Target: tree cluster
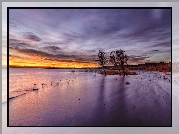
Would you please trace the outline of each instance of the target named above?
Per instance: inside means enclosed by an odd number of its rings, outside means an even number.
[[[98,62],[102,67],[104,71],[105,76],[106,74],[106,73],[104,65],[110,62],[120,71],[120,65],[123,71],[124,76],[125,75],[125,71],[124,71],[125,69],[124,64],[127,64],[128,66],[127,62],[129,58],[128,56],[123,53],[126,51],[119,49],[121,50],[118,50],[110,52],[110,55],[108,60],[105,56],[105,52],[101,50],[99,50],[98,56],[99,57],[94,60],[94,61]]]

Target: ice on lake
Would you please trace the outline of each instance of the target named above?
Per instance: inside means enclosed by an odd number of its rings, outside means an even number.
[[[12,69],[10,72],[9,87],[10,96],[20,96],[9,100],[9,125],[12,126],[171,126],[171,74],[167,74],[156,72],[137,71],[138,75],[123,76],[115,75],[109,75],[105,76],[91,72],[75,72],[63,71],[56,69],[24,69],[20,70],[16,69]],[[38,91],[27,91],[36,87]],[[126,84],[127,81],[130,84]],[[163,79],[164,77],[168,79]],[[21,95],[22,93],[26,94]]]

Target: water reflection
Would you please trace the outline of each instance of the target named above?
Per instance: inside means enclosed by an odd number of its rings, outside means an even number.
[[[19,89],[24,90],[34,88],[38,88],[38,91],[31,91],[17,98],[10,100],[10,125],[17,125],[58,126],[123,126],[138,125],[167,124],[167,122],[162,120],[168,120],[170,116],[170,106],[170,83],[166,84],[152,84],[153,81],[149,81],[148,73],[142,73],[137,76],[103,76],[97,73],[94,78],[94,74],[89,72],[60,72],[57,70],[41,71],[37,70],[26,70],[18,78],[18,74],[12,75],[11,80],[10,87],[20,87]],[[15,80],[20,82],[18,83],[13,83],[13,79],[20,78],[23,80]],[[167,97],[161,98],[156,94],[161,94]],[[156,79],[155,75],[150,75],[150,79],[152,76]],[[146,115],[144,113],[150,111],[151,115],[147,113]],[[153,101],[157,99],[157,104]],[[127,81],[131,84],[126,84]],[[10,92],[16,89],[13,88]],[[164,82],[161,79],[160,82]],[[34,75],[33,77],[29,75]]]
[[[106,106],[105,102],[106,104],[104,97],[106,91],[105,84],[106,84],[105,81],[107,77],[105,76],[100,76],[102,77],[99,83],[99,85],[97,89],[95,90],[97,90],[96,94],[97,92],[97,97],[96,102],[94,102],[95,105],[93,111],[93,115],[90,121],[89,120],[89,125],[94,126],[100,126],[104,125],[105,117],[106,110]]]

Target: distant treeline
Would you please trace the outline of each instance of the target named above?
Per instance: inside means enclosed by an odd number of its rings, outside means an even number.
[[[8,67],[11,68],[36,68],[49,69],[99,69],[97,68],[88,68],[90,67],[86,68],[72,68],[68,67],[70,68],[67,68],[63,67],[65,68],[61,67],[52,67],[38,66],[16,66],[12,65]]]

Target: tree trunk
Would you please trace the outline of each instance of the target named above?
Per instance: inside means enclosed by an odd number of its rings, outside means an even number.
[[[120,65],[122,66],[123,74],[125,77],[124,65]]]
[[[105,77],[106,76],[106,72],[104,66],[102,66],[104,73]]]

